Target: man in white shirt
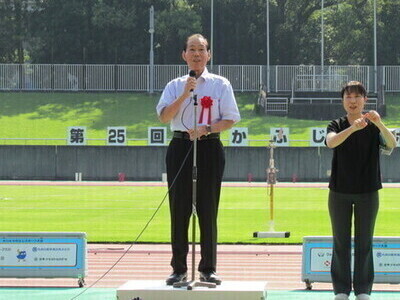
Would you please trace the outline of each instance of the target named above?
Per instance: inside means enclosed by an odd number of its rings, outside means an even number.
[[[166,280],[167,285],[172,285],[176,282],[185,281],[187,277],[188,229],[192,208],[192,191],[193,141],[196,136],[198,140],[197,147],[197,203],[196,210],[199,221],[201,250],[201,259],[199,263],[200,280],[220,284],[221,281],[216,274],[217,218],[221,184],[225,161],[223,148],[219,136],[220,132],[230,129],[234,124],[241,119],[231,85],[226,78],[209,73],[206,66],[211,57],[207,40],[201,34],[195,34],[188,37],[184,46],[182,57],[195,76],[186,75],[175,79],[168,83],[163,92],[157,107],[157,112],[160,120],[164,123],[170,122],[173,138],[169,145],[166,158],[171,221],[171,240],[173,256],[171,262],[173,272]],[[193,102],[191,98],[191,91],[196,95],[199,103],[196,119],[198,124],[196,133],[194,129]]]

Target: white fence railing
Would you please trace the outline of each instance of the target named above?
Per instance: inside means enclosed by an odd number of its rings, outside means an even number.
[[[325,75],[297,75],[295,79],[294,88],[297,91],[339,91],[344,84],[349,81],[348,75],[341,75],[337,74],[333,75],[329,75],[323,74]]]
[[[0,64],[0,90],[7,91],[96,91],[148,91],[152,89],[156,91],[162,91],[168,81],[179,76],[186,74],[188,70],[186,65],[153,65],[154,71],[150,72],[151,65],[87,65],[67,64],[63,65],[51,64]],[[385,90],[391,92],[400,92],[400,66],[379,66],[377,72],[377,83],[375,79],[374,66],[325,66],[322,73],[320,66],[288,65],[270,66],[269,86],[271,92],[291,92],[293,80],[297,78],[307,78],[316,82],[308,82],[307,85],[317,87],[322,85],[318,82],[322,76],[328,78],[347,78],[351,80],[358,80],[364,83],[368,91],[376,92],[378,86],[384,86]],[[266,87],[267,69],[265,65],[215,65],[211,71],[229,79],[235,91],[258,91],[262,83]],[[323,90],[337,91],[337,84],[323,85]],[[152,79],[150,74],[154,74]]]
[[[384,67],[383,77],[383,81],[385,84],[385,90],[389,92],[396,92],[400,91],[400,66],[388,66]]]

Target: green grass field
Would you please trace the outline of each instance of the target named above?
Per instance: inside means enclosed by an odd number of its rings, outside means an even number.
[[[87,232],[89,242],[131,242],[135,240],[162,200],[166,192],[166,187],[82,186],[2,186],[0,188],[0,231],[72,231]],[[275,188],[275,231],[291,231],[291,237],[287,239],[256,239],[252,237],[254,231],[268,231],[269,211],[269,200],[266,188],[258,187],[243,188],[237,187],[224,187],[222,191],[219,214],[219,243],[301,243],[303,236],[331,235],[327,206],[328,189],[308,188]],[[399,210],[400,189],[388,188],[380,191],[381,199],[380,212],[378,217],[375,236],[396,236],[400,225]],[[169,242],[170,238],[168,200],[165,200],[155,217],[138,242]]]
[[[89,141],[89,145],[105,145],[106,132],[107,126],[127,126],[127,139],[145,139],[129,141],[128,145],[147,145],[147,128],[153,126],[169,126],[158,121],[155,110],[160,94],[134,93],[27,93],[22,92],[14,93],[5,92],[0,94],[0,144],[59,145],[66,145],[67,126],[87,126],[89,139],[105,139]],[[249,140],[268,140],[271,127],[289,127],[291,140],[309,140],[309,127],[326,127],[328,122],[324,121],[303,120],[272,116],[256,116],[253,111],[254,102],[257,98],[257,93],[236,93],[239,108],[243,119],[236,126],[241,127],[249,127]],[[386,125],[393,128],[400,128],[400,95],[388,95],[386,99],[387,103],[387,116],[384,120]],[[266,142],[252,141],[249,146],[265,146]],[[291,146],[308,146],[308,142],[291,142]],[[30,140],[5,140],[10,138],[28,139]],[[227,133],[223,133],[222,138],[227,138]]]

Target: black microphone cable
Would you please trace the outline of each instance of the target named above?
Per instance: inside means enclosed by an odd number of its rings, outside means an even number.
[[[188,103],[185,107],[181,115],[181,122],[184,127],[188,130],[190,129],[185,125],[183,118],[185,114],[186,110],[191,103],[193,99],[193,97],[190,97],[190,99]]]
[[[191,103],[194,98],[197,96],[193,94],[193,89],[191,89],[190,92],[191,93],[189,102],[188,103],[185,107],[181,115],[181,122],[184,127],[188,130],[190,129],[185,125],[183,118],[185,114],[186,110]],[[196,75],[195,71],[194,70],[190,70],[189,75],[191,77],[195,77]],[[197,118],[197,116],[194,116],[194,118]]]
[[[148,227],[158,212],[165,200],[168,195],[169,192],[174,185],[177,179],[181,172],[186,161],[190,154],[193,147],[193,143],[192,143],[179,169],[169,188],[164,197],[158,206],[155,211],[136,238],[111,267],[93,283],[78,294],[69,300],[73,300],[76,299],[83,294],[89,289],[91,288],[104,278],[108,273],[112,271],[115,266],[123,259],[130,250],[137,242],[142,235]]]

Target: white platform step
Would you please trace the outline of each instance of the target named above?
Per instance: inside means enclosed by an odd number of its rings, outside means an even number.
[[[220,300],[254,300],[263,300],[267,298],[266,282],[256,281],[223,281],[221,285],[217,286],[216,288],[196,287],[192,290],[188,290],[185,288],[175,288],[171,286],[166,286],[165,281],[155,280],[133,280],[127,282],[117,289],[117,300],[131,300],[135,299],[146,300]]]

